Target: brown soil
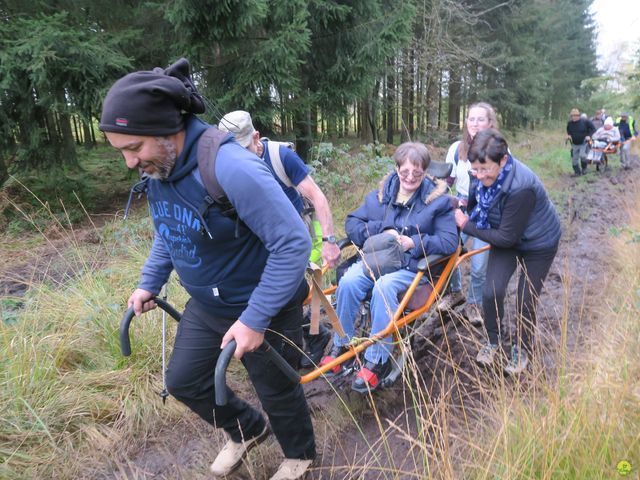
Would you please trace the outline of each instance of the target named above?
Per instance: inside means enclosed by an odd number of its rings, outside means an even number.
[[[598,306],[603,300],[601,292],[607,281],[607,259],[610,253],[610,226],[625,226],[640,164],[635,156],[633,171],[621,171],[617,164],[604,174],[591,173],[579,181],[568,177],[560,180],[568,194],[566,202],[558,206],[563,222],[563,235],[560,249],[546,283],[539,307],[538,343],[544,347],[539,366],[547,375],[553,375],[558,358],[556,349],[561,335],[560,318],[569,318],[569,348],[577,346],[593,321],[599,318]],[[316,479],[389,478],[412,478],[389,472],[416,471],[416,457],[424,459],[424,453],[412,447],[414,438],[421,432],[431,438],[434,450],[443,447],[434,431],[420,431],[407,385],[415,385],[416,381],[400,382],[370,399],[351,393],[348,387],[335,391],[323,379],[304,385],[316,426],[319,456],[311,476]],[[478,382],[478,371],[473,360],[482,336],[481,330],[468,326],[460,316],[441,317],[431,314],[414,337],[413,353],[421,383],[428,392],[424,415],[429,409],[447,403],[449,429],[455,431],[463,412],[473,418],[480,414],[485,387]],[[104,465],[93,468],[86,478],[133,479],[210,478],[207,467],[224,441],[223,436],[185,410],[184,421],[177,424],[166,425],[148,434],[144,442],[124,448],[123,452],[105,460]],[[20,295],[23,286],[50,273],[52,261],[61,246],[54,240],[51,245],[30,252],[28,262],[0,267],[0,295]],[[247,463],[234,474],[235,479],[268,479],[281,460],[281,452],[274,440],[269,440],[252,452]],[[256,406],[255,397],[245,384],[236,383],[235,387]],[[354,413],[354,419],[346,417],[347,409]],[[506,312],[513,312],[513,305],[507,305]],[[85,240],[93,241],[90,232]],[[502,328],[508,328],[509,318]],[[509,297],[513,299],[513,285]],[[64,271],[55,275],[64,277]]]

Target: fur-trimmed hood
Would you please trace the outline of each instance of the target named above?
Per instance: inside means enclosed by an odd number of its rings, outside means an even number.
[[[414,196],[410,199],[409,204],[413,202],[415,198],[420,198],[426,206],[437,198],[448,193],[448,186],[446,182],[431,176],[429,174],[425,174],[422,184],[417,191],[418,197]],[[394,201],[398,193],[400,185],[400,180],[397,172],[393,171],[382,178],[379,184],[377,197],[380,203],[388,203]]]
[[[382,180],[379,188],[368,193],[360,207],[348,215],[345,224],[345,231],[354,244],[362,246],[368,237],[389,230],[394,230],[400,234],[411,238],[415,246],[404,252],[407,270],[416,271],[419,260],[426,254],[449,255],[455,251],[459,241],[452,203],[447,194],[447,183],[429,176],[425,178],[414,194],[406,204],[395,202],[400,185],[398,174],[393,172]]]

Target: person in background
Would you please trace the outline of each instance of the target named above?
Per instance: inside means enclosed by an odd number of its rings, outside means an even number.
[[[334,233],[334,228],[331,210],[325,195],[310,175],[310,169],[297,154],[294,150],[283,145],[278,145],[278,152],[284,172],[288,180],[288,184],[283,183],[277,174],[273,164],[268,146],[269,140],[260,140],[260,133],[254,128],[250,114],[245,111],[238,110],[226,114],[219,122],[219,129],[233,133],[238,143],[264,160],[283,190],[298,212],[302,215],[304,206],[303,197],[307,199],[315,210],[321,231],[316,232],[313,224],[312,249],[310,261],[319,264],[323,261],[330,266],[335,266],[340,256],[340,251]],[[331,337],[330,333],[321,322],[318,335],[310,335],[308,323],[304,326],[305,353],[300,362],[302,368],[310,368],[318,364]]]
[[[601,109],[596,111],[594,116],[590,119],[596,130],[602,127],[606,118],[606,116],[604,110],[605,109]]]
[[[470,180],[469,172],[471,165],[467,157],[470,145],[473,139],[478,132],[488,128],[497,128],[497,117],[495,111],[491,105],[484,102],[469,105],[467,117],[464,123],[462,140],[454,142],[449,148],[445,162],[453,164],[452,177],[454,181],[453,186],[461,207],[465,212],[468,199]],[[464,314],[472,325],[481,325],[483,321],[482,316],[482,288],[485,280],[488,256],[488,252],[484,252],[471,257],[469,293],[466,299],[462,289],[462,277],[459,267],[452,274],[449,286],[449,293],[443,297],[437,305],[438,310],[449,310],[466,300],[467,304],[464,309]],[[471,248],[475,250],[484,247],[487,243],[475,237],[471,237]],[[464,246],[470,237],[463,232],[460,237]]]
[[[602,126],[593,134],[594,146],[598,148],[604,148],[609,143],[616,143],[620,141],[621,137],[620,133],[617,127],[614,126],[614,122],[611,117],[607,117]],[[595,142],[600,142],[600,144],[596,144]]]
[[[431,159],[427,147],[421,143],[407,142],[400,145],[394,153],[395,171],[384,178],[379,189],[369,193],[360,207],[348,215],[345,224],[346,233],[356,246],[362,247],[367,239],[377,234],[386,233],[394,237],[404,252],[404,266],[397,270],[373,279],[368,266],[361,260],[352,265],[340,280],[336,294],[337,305],[336,311],[346,334],[343,338],[334,333],[334,345],[329,355],[322,359],[321,365],[325,365],[347,351],[348,345],[355,333],[355,322],[361,303],[371,290],[371,336],[386,328],[399,304],[398,295],[405,292],[415,277],[419,260],[429,254],[452,255],[458,246],[458,234],[446,182],[431,177],[426,174]],[[390,355],[394,347],[390,336],[368,347],[364,354],[365,363],[352,382],[352,390],[363,393],[375,390],[379,384],[391,371],[393,366]],[[343,367],[339,365],[327,375],[339,374]]]
[[[577,108],[573,108],[570,113],[570,119],[566,126],[567,139],[570,139],[572,143],[572,165],[574,172],[573,176],[579,176],[586,173],[587,161],[586,161],[588,142],[595,131],[594,125],[587,119],[580,118],[580,112]]]
[[[490,244],[487,275],[483,289],[483,303],[485,327],[488,338],[477,354],[476,361],[487,368],[492,365],[501,342],[500,322],[504,317],[504,299],[509,281],[518,266],[521,271],[518,279],[516,305],[516,332],[509,331],[510,357],[504,369],[509,374],[517,374],[526,368],[533,350],[533,340],[536,323],[536,306],[543,284],[557,252],[561,233],[560,221],[540,179],[525,165],[510,155],[507,143],[501,133],[493,128],[477,133],[470,147],[468,157],[472,165],[471,173],[476,177],[470,188],[468,214],[459,209],[455,211],[456,223],[463,232],[483,240]]]
[[[614,124],[618,127],[623,144],[620,151],[620,159],[622,168],[626,170],[631,168],[630,155],[631,142],[636,140],[638,133],[636,127],[634,118],[626,112],[623,112]]]
[[[139,284],[127,301],[137,315],[156,307],[154,298],[175,268],[182,285],[190,296],[179,324],[166,376],[168,392],[211,425],[224,430],[229,439],[209,468],[218,477],[226,476],[240,466],[248,450],[262,441],[273,431],[286,458],[270,480],[291,480],[303,477],[316,455],[313,426],[302,386],[289,381],[260,348],[265,339],[294,367],[300,359],[302,304],[309,290],[303,275],[312,244],[305,225],[264,163],[234,141],[231,135],[221,136],[215,162],[216,178],[233,208],[233,213],[216,203],[210,204],[198,167],[197,153],[201,136],[212,127],[194,115],[205,111],[204,101],[192,83],[188,60],[182,59],[168,68],[130,73],[114,83],[104,99],[100,127],[113,147],[121,152],[128,167],[146,172],[146,190],[155,233],[150,253],[143,267]],[[237,344],[234,356],[241,359],[269,421],[254,407],[239,398],[227,387],[228,403],[224,406],[215,405],[214,368],[222,350],[233,339]]]

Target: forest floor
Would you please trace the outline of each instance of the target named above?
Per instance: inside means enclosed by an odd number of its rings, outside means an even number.
[[[587,175],[577,179],[566,176],[558,180],[556,187],[565,192],[563,205],[558,205],[563,225],[562,242],[540,300],[538,335],[544,354],[538,366],[553,377],[557,364],[562,315],[569,317],[568,340],[569,351],[575,350],[589,334],[589,325],[598,320],[598,305],[604,301],[602,287],[607,283],[611,228],[625,224],[640,165],[638,157],[634,155],[632,171],[621,171],[617,157],[607,172],[600,174],[591,167]],[[322,378],[304,385],[313,416],[319,456],[309,477],[317,479],[388,478],[405,478],[401,472],[416,472],[416,460],[421,454],[412,440],[420,434],[407,385],[401,381],[371,398],[350,392],[348,387],[335,389]],[[428,386],[428,402],[435,405],[444,399],[448,405],[449,429],[454,433],[463,415],[472,419],[482,411],[483,389],[477,382],[478,372],[474,360],[483,331],[467,325],[462,318],[455,314],[441,317],[433,313],[426,320],[414,345],[414,358],[423,383]],[[140,442],[124,449],[126,456],[105,459],[105,465],[90,467],[86,478],[145,479],[209,478],[208,466],[226,439],[185,409],[183,419],[177,423],[168,421],[144,435]],[[4,244],[0,250],[0,296],[20,297],[28,286],[44,276],[58,277],[62,282],[72,269],[56,271],[55,258],[65,250],[64,239],[56,240],[54,235],[47,244],[19,253]],[[281,451],[272,436],[268,441],[252,451],[245,463],[230,479],[268,479],[280,463]],[[255,406],[259,406],[255,395],[245,381],[232,381],[230,385]],[[95,242],[93,225],[85,229],[76,229],[76,242]],[[515,285],[513,279],[508,297],[512,299]],[[97,218],[109,218],[110,212],[103,212]],[[512,303],[506,306],[507,313],[514,310]]]

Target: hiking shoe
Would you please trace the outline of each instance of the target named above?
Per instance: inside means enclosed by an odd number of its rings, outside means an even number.
[[[436,308],[441,311],[447,311],[452,309],[452,308],[465,301],[465,297],[461,290],[457,292],[452,292],[442,297],[438,304]]]
[[[238,443],[230,439],[220,451],[210,467],[210,471],[217,476],[224,476],[229,474],[239,467],[248,452],[267,438],[270,433],[268,425],[265,426],[261,433],[254,437]]]
[[[480,305],[474,304],[467,304],[465,307],[464,314],[467,319],[471,325],[476,326],[483,326],[484,322]]]
[[[387,377],[392,370],[392,363],[390,357],[385,363],[377,363],[366,361],[364,366],[360,370],[353,381],[351,389],[359,393],[365,393],[376,390],[383,379]]]
[[[511,356],[507,364],[505,365],[504,370],[507,374],[512,375],[518,374],[524,371],[527,367],[529,363],[528,355],[526,351],[522,349],[515,345],[513,345],[511,349]]]
[[[304,478],[304,477],[312,463],[312,460],[302,459],[285,459],[281,464],[275,474],[269,480],[296,480]]]
[[[326,365],[348,351],[349,350],[347,346],[338,346],[334,345],[330,352],[327,356],[323,357],[319,364],[320,367]],[[350,358],[341,364],[336,366],[332,369],[325,373],[326,376],[331,376],[338,375],[344,372],[344,370],[352,364],[355,358]]]
[[[486,342],[481,348],[476,357],[476,362],[480,365],[485,367],[489,367],[493,365],[495,355],[498,351],[498,345],[492,344],[490,342]]]
[[[301,359],[300,364],[301,368],[314,368],[322,360],[325,349],[331,338],[331,332],[326,328],[321,325],[317,335],[313,335],[309,334],[304,336],[305,342],[305,347],[304,354]]]

